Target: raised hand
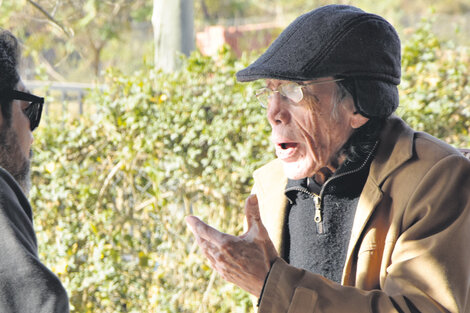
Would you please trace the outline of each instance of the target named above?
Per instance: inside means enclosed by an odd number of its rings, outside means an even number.
[[[259,297],[262,289],[265,278],[278,254],[262,222],[260,217],[257,199],[255,195],[251,195],[247,200],[245,206],[245,211],[248,227],[248,229],[246,233],[238,237],[220,232],[203,222],[199,218],[192,216],[186,217],[186,221],[196,238],[198,244],[207,258],[209,259],[212,268],[216,270],[224,279],[237,285],[255,296]]]

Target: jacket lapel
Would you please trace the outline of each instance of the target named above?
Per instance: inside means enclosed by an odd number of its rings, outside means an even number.
[[[382,199],[383,195],[381,187],[386,178],[395,170],[412,157],[413,153],[413,145],[414,131],[410,128],[400,119],[396,117],[391,117],[386,122],[384,129],[381,134],[380,143],[376,154],[371,164],[370,173],[360,197],[353,224],[342,280],[344,285],[352,285],[354,278],[351,276],[354,275],[354,254],[356,250],[363,232],[372,214]]]
[[[254,172],[255,186],[255,191],[258,196],[261,220],[268,231],[269,235],[281,257],[285,257],[284,245],[284,228],[287,200],[284,192],[287,181],[281,161],[276,159]]]
[[[363,192],[359,200],[354,221],[348,248],[347,256],[343,272],[342,283],[345,285],[352,285],[353,283],[352,278],[353,270],[354,252],[367,223],[375,209],[382,199],[383,195],[381,189],[374,184],[369,178],[364,187]]]

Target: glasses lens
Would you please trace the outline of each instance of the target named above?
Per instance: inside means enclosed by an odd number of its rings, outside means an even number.
[[[270,96],[273,91],[267,88],[263,88],[257,91],[256,96],[258,100],[263,108],[267,108],[269,101]]]
[[[42,104],[40,103],[33,102],[25,109],[25,113],[29,119],[30,123],[30,127],[31,131],[38,127],[40,121],[42,110]]]
[[[294,102],[297,103],[301,101],[303,97],[301,86],[296,83],[288,83],[280,86],[280,90],[281,94],[282,94]]]

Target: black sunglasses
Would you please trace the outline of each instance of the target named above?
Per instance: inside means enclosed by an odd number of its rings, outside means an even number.
[[[9,90],[5,92],[0,96],[12,100],[18,100],[27,101],[31,103],[23,110],[25,114],[28,118],[30,122],[30,129],[31,131],[35,130],[38,126],[40,121],[44,102],[44,98],[40,97],[27,93],[15,90]]]

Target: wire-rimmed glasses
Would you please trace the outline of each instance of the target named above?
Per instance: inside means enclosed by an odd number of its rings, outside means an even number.
[[[304,94],[302,90],[305,87],[310,85],[341,81],[344,78],[339,78],[337,79],[328,80],[320,81],[316,81],[308,83],[302,84],[295,82],[290,82],[282,84],[273,90],[267,87],[257,90],[256,96],[260,103],[262,107],[267,108],[270,100],[275,92],[295,103],[299,103],[303,98]]]

